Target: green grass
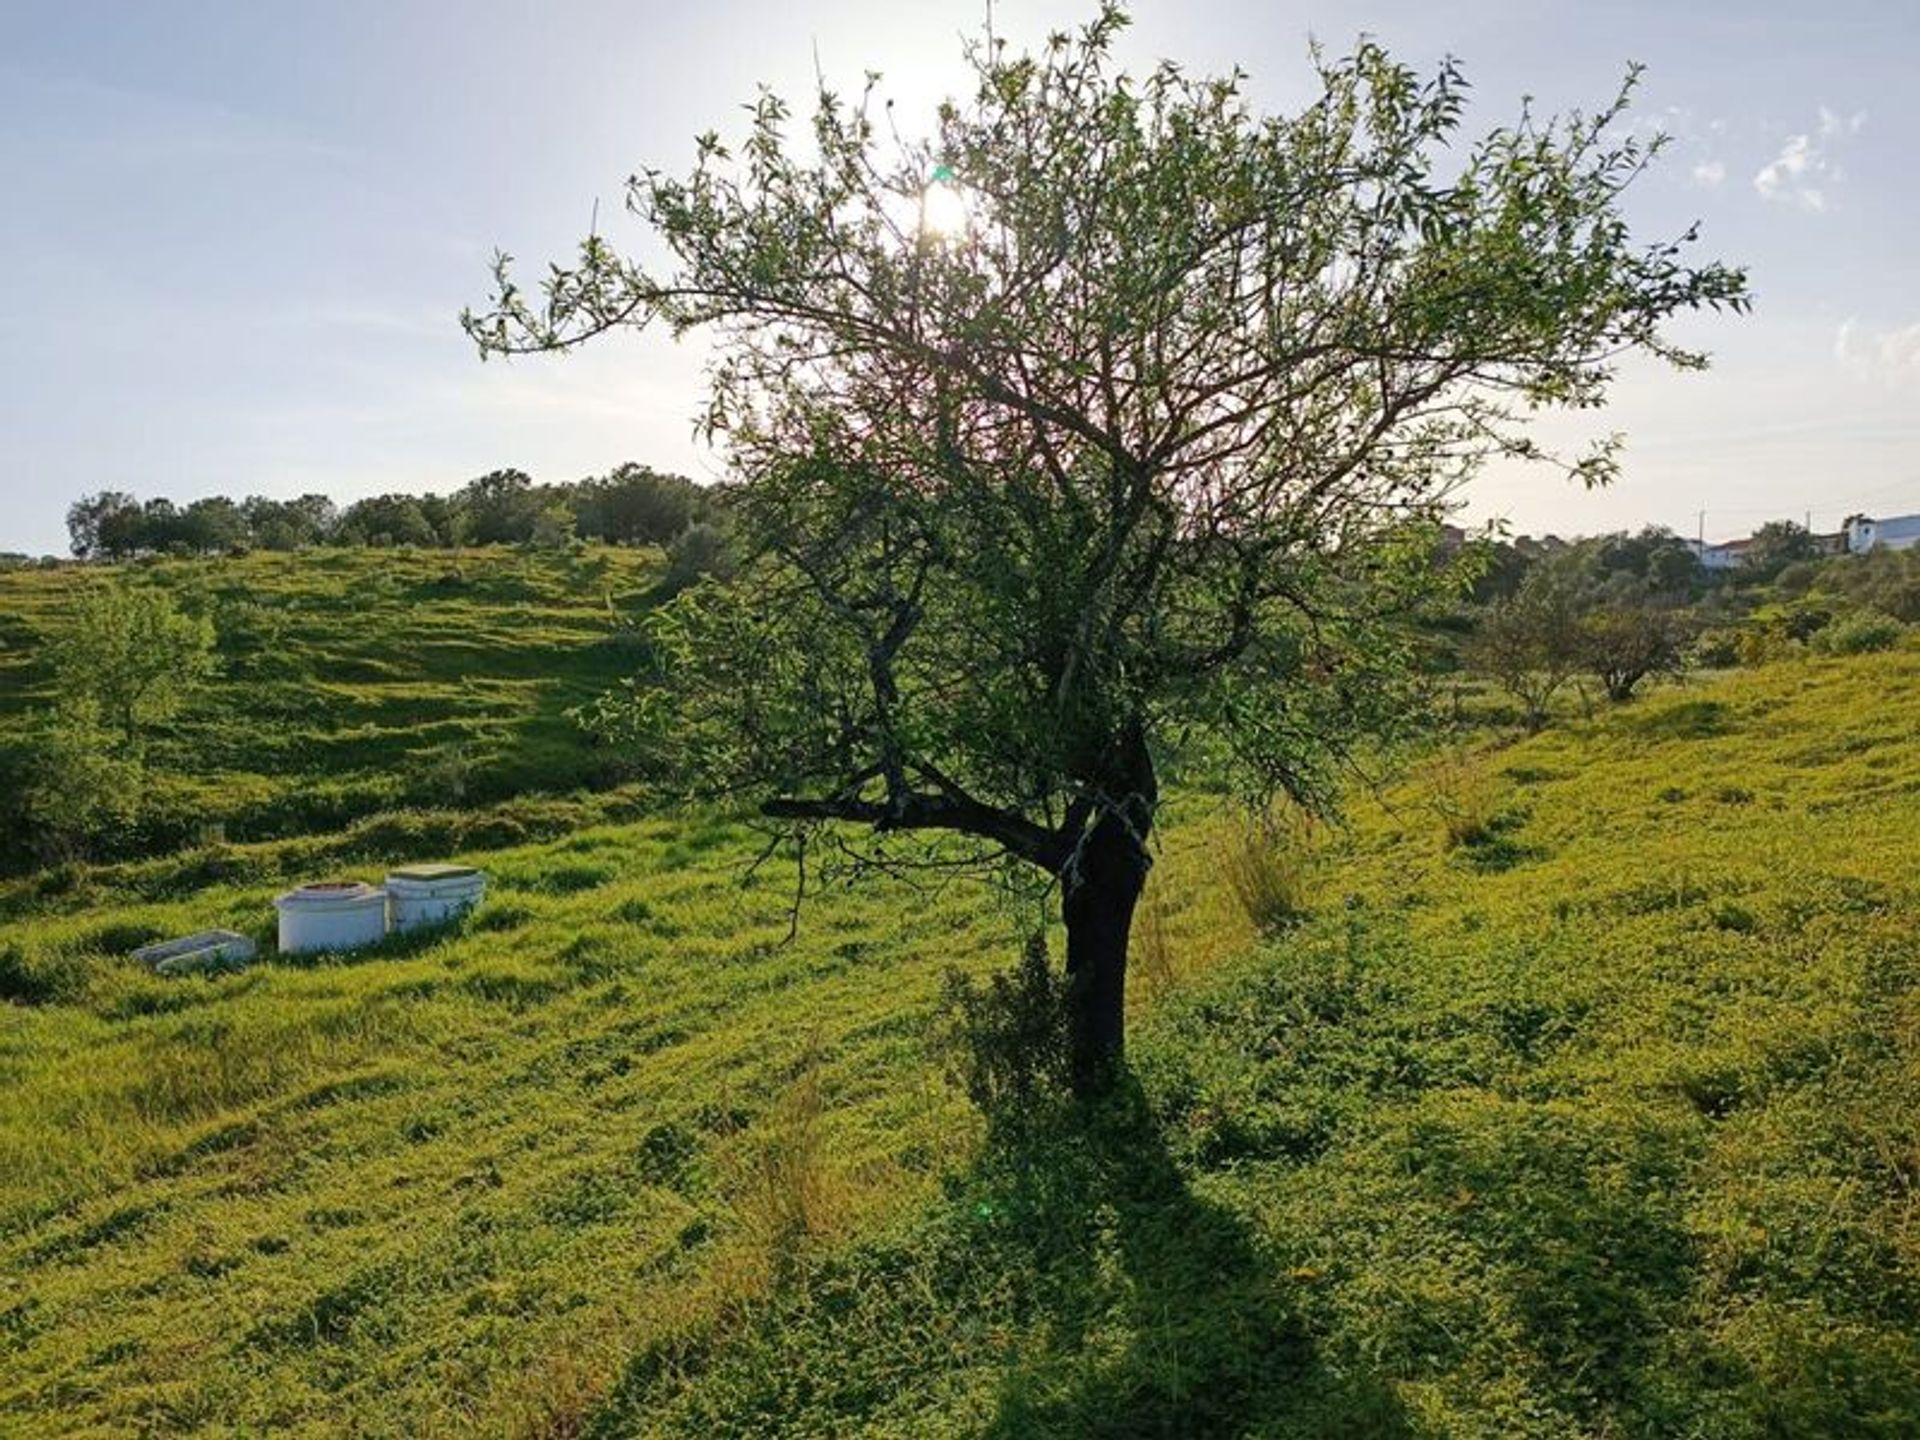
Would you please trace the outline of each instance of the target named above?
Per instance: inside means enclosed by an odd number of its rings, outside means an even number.
[[[817,896],[787,940],[791,873],[775,863],[743,881],[758,836],[706,814],[635,817],[620,796],[514,801],[517,831],[475,806],[15,882],[0,917],[0,1226],[0,1434],[1157,1436],[1907,1436],[1920,1420],[1920,650],[1884,654],[1790,662],[1647,698],[1516,744],[1488,738],[1355,800],[1345,829],[1319,834],[1302,889],[1307,913],[1260,934],[1223,874],[1236,827],[1183,796],[1151,892],[1126,1093],[1093,1117],[1049,1109],[985,1127],[945,1081],[930,1036],[946,964],[981,973],[1011,958],[1022,917],[961,886],[921,894],[891,882]],[[362,872],[431,852],[483,864],[494,889],[468,927],[331,963],[272,959],[220,979],[154,980],[118,957],[141,938],[222,923],[263,934],[281,877],[320,862]]]
[[[1135,1086],[1103,1115],[1023,1126],[949,1178],[941,1200],[814,1264],[723,1342],[670,1357],[643,1349],[588,1433],[982,1434],[1000,1436],[1906,1436],[1920,1427],[1920,657],[1911,648],[1874,664],[1791,664],[1649,699],[1586,728],[1447,758],[1357,808],[1350,830],[1320,855],[1320,901],[1309,921],[1179,985],[1140,1018],[1134,1045]],[[1483,778],[1488,824],[1463,841],[1431,800],[1470,767]],[[1174,838],[1179,847],[1212,848],[1216,831]]]
[[[263,552],[236,559],[159,561],[121,568],[133,583],[163,587],[216,621],[221,673],[182,717],[150,738],[147,757],[154,776],[141,822],[113,848],[120,859],[181,848],[210,831],[238,844],[329,830],[399,806],[476,806],[531,792],[564,792],[607,779],[606,757],[587,746],[567,712],[631,671],[615,625],[648,605],[662,562],[657,551],[602,548],[581,552],[346,550],[293,554]],[[40,647],[62,625],[74,590],[98,578],[86,568],[0,570],[0,741],[20,733],[51,695]]]

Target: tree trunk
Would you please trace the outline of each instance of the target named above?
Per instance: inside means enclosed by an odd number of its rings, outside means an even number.
[[[1062,880],[1062,913],[1066,928],[1070,1055],[1075,1093],[1089,1099],[1106,1091],[1116,1077],[1124,1054],[1125,986],[1130,930],[1151,861],[1147,849],[1157,796],[1153,767],[1142,737],[1136,732],[1123,741],[1123,788],[1091,827]]]

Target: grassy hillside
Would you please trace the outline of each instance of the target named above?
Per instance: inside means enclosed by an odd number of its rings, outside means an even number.
[[[583,801],[548,818],[575,832],[511,846],[479,830],[442,835],[494,877],[489,905],[467,929],[334,962],[271,961],[219,980],[153,981],[114,957],[141,937],[214,923],[261,930],[281,870],[326,857],[377,856],[387,831],[236,845],[222,868],[154,860],[21,900],[0,935],[0,1255],[0,1433],[1624,1436],[1912,1435],[1920,1415],[1920,651],[1745,671],[1518,743],[1440,756],[1354,807],[1350,826],[1314,846],[1310,916],[1259,940],[1224,884],[1228,831],[1195,801],[1169,831],[1137,993],[1134,1088],[1091,1119],[1041,1104],[983,1123],[945,1080],[931,1037],[943,968],[1003,965],[1026,917],[974,890],[887,885],[818,897],[788,940],[789,873],[775,863],[742,880],[758,837],[724,818],[620,816]],[[588,599],[567,632],[591,649]],[[520,692],[523,720],[558,700]]]
[[[565,713],[631,669],[617,635],[619,622],[647,604],[661,564],[656,551],[601,548],[585,552],[338,550],[290,554],[261,552],[238,559],[161,561],[118,570],[130,583],[169,589],[184,607],[213,618],[219,637],[219,675],[185,715],[153,736],[148,757],[155,779],[138,825],[115,846],[120,857],[178,849],[214,833],[236,843],[323,831],[396,807],[467,807],[533,791],[565,792],[599,778],[604,768]],[[50,702],[42,644],[64,624],[75,591],[102,578],[94,569],[0,569],[0,741],[22,734],[34,710]]]

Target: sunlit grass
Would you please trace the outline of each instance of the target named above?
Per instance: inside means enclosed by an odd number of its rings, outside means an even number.
[[[1239,816],[1190,791],[1177,795],[1142,911],[1131,1009],[1139,1098],[1096,1126],[1002,1154],[945,1078],[931,1035],[945,966],[981,973],[1011,959],[1028,917],[963,886],[923,892],[892,881],[814,896],[789,941],[790,872],[745,873],[757,836],[723,815],[632,813],[617,796],[463,804],[10,884],[0,935],[0,1289],[0,1433],[635,1434],[1893,1435],[1911,1433],[1920,1386],[1920,651],[1848,658],[1798,660],[1672,691],[1514,743],[1492,734],[1352,800],[1346,822],[1286,847],[1285,912],[1235,893]],[[221,924],[268,936],[271,895],[307,866],[364,874],[429,853],[485,866],[490,899],[465,927],[336,961],[266,961],[236,975],[164,982],[123,958],[142,939]],[[370,640],[352,702],[376,732],[500,712],[499,677],[424,677]],[[277,720],[254,739],[232,718],[234,764],[283,744]],[[328,581],[367,573],[355,557],[307,557]]]

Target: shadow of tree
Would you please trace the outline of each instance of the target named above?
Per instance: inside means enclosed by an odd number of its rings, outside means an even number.
[[[1137,1081],[1127,1075],[1109,1101],[1093,1111],[1062,1107],[1039,1124],[999,1125],[975,1176],[983,1204],[1003,1206],[1001,1263],[1026,1267],[1050,1293],[1044,1340],[1003,1376],[988,1435],[1009,1440],[1037,1436],[1120,1437],[1271,1435],[1388,1437],[1412,1433],[1395,1396],[1369,1375],[1337,1374],[1324,1365],[1293,1306],[1290,1280],[1231,1211],[1194,1193],[1168,1149]]]
[[[1091,1111],[1052,1099],[991,1119],[991,1138],[973,1167],[946,1179],[944,1201],[903,1229],[800,1267],[768,1303],[720,1331],[666,1339],[636,1355],[612,1397],[584,1423],[583,1434],[800,1434],[975,1435],[1024,1440],[1052,1437],[1394,1437],[1412,1433],[1395,1396],[1368,1373],[1336,1373],[1317,1353],[1293,1307],[1294,1284],[1231,1211],[1192,1192],[1161,1137],[1140,1087],[1127,1077],[1111,1101]]]

